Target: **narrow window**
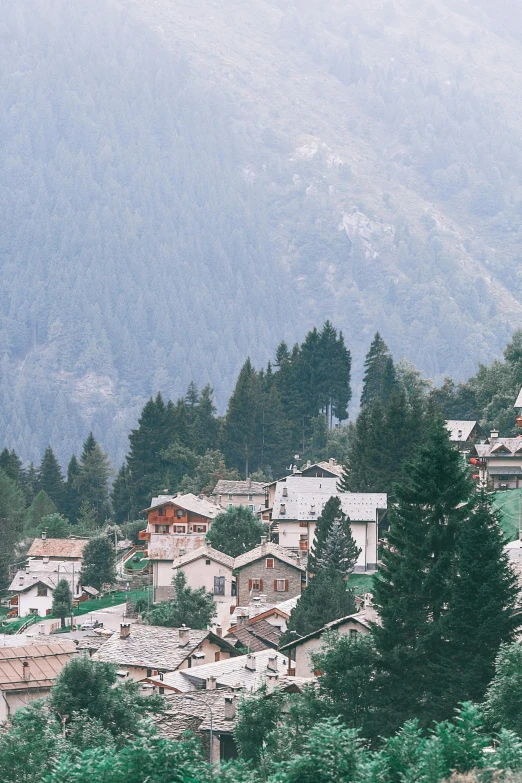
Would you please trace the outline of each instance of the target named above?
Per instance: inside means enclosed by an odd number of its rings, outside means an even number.
[[[273,569],[274,567],[274,559],[272,558],[267,558],[266,561],[266,568],[269,569]]]
[[[214,595],[220,595],[225,596],[225,576],[214,576]]]

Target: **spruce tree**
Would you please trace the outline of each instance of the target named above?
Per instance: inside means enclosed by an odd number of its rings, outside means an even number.
[[[458,452],[449,441],[449,434],[442,419],[435,418],[417,459],[408,469],[404,483],[396,487],[397,503],[389,509],[390,527],[382,557],[382,565],[374,581],[374,600],[382,623],[373,630],[380,661],[380,696],[379,714],[383,722],[381,733],[393,732],[406,720],[417,717],[424,726],[441,717],[436,709],[444,683],[433,667],[444,653],[443,619],[446,608],[453,595],[454,557],[458,531],[468,513],[467,503],[471,492],[470,482]]]
[[[450,596],[441,626],[445,645],[443,655],[434,668],[434,675],[438,671],[445,681],[441,700],[446,703],[448,713],[460,701],[482,701],[486,688],[494,675],[494,663],[501,644],[513,641],[515,633],[521,622],[520,618],[514,613],[518,596],[518,585],[504,549],[503,533],[485,492],[482,492],[459,527],[456,539],[454,572]]]
[[[96,521],[98,526],[102,524],[110,512],[109,497],[109,480],[112,472],[109,457],[95,440],[91,433],[84,445],[80,461],[80,472],[76,481],[77,490],[82,501],[90,504],[96,513]]]
[[[47,446],[42,461],[39,468],[39,484],[41,489],[45,491],[52,500],[60,513],[66,513],[66,491],[65,484],[61,468],[57,460],[51,447]]]
[[[67,470],[67,479],[65,487],[65,493],[66,499],[65,504],[67,517],[72,524],[76,524],[80,506],[80,500],[78,488],[78,478],[80,474],[80,465],[75,455],[73,455],[69,462]]]
[[[213,390],[211,386],[207,384],[201,391],[198,402],[196,407],[193,434],[194,449],[201,455],[205,454],[209,450],[214,450],[218,447],[219,431],[219,423],[215,415],[216,411],[213,396]]]
[[[118,525],[130,520],[131,506],[130,475],[128,467],[125,462],[121,467],[113,483],[111,491],[111,500],[113,511],[113,519]]]
[[[0,467],[8,477],[12,480],[19,486],[23,486],[23,472],[24,474],[22,463],[14,450],[9,451],[6,447],[0,453]]]
[[[259,429],[261,396],[261,385],[259,377],[248,358],[241,370],[233,393],[230,399],[224,424],[223,437],[224,453],[228,464],[232,467],[236,467],[246,478],[251,470],[255,470],[258,466],[260,447],[260,433]]]
[[[130,475],[130,483],[132,503],[131,517],[136,518],[139,512],[150,505],[152,492],[162,491],[165,487],[164,482],[165,467],[160,454],[168,447],[171,441],[171,408],[166,406],[161,395],[159,393],[154,399],[150,398],[144,407],[138,422],[138,427],[129,434],[130,449],[127,459]]]
[[[344,492],[381,492],[386,491],[386,476],[391,461],[389,452],[383,445],[384,441],[383,436],[384,410],[379,398],[370,406],[363,406],[356,420],[354,435],[350,442],[347,459],[344,466],[342,476],[338,483],[338,490]]]
[[[105,536],[100,536],[90,539],[84,550],[83,556],[82,583],[100,590],[103,584],[111,584],[116,580],[115,553],[112,542]]]
[[[363,388],[361,396],[361,405],[371,405],[376,399],[380,399],[383,404],[387,403],[390,394],[396,383],[395,371],[392,358],[389,352],[388,347],[378,332],[375,335],[365,360],[365,372],[363,382]]]
[[[327,502],[320,516],[317,521],[314,541],[308,559],[307,570],[311,573],[316,574],[320,571],[334,568],[345,578],[353,569],[361,550],[356,544],[353,538],[349,519],[342,511],[340,497],[333,496]]]
[[[61,579],[58,583],[53,593],[52,612],[52,616],[60,618],[61,622],[61,628],[65,628],[65,618],[70,616],[72,612],[72,597],[70,585],[67,580]]]
[[[56,513],[57,509],[54,503],[44,490],[40,490],[27,510],[26,515],[26,521],[25,528],[30,534],[34,532],[42,518],[46,515]]]
[[[347,589],[344,577],[335,568],[331,567],[320,571],[310,581],[290,615],[287,626],[287,630],[281,638],[280,643],[284,644],[317,630],[330,622],[355,613],[356,607],[353,592]]]

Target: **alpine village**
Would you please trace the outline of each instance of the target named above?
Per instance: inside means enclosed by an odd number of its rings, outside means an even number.
[[[282,341],[271,364],[258,371],[246,360],[223,417],[216,416],[212,388],[191,386],[175,403],[158,395],[147,402],[130,435],[127,458],[116,474],[103,446],[91,434],[63,472],[50,444],[38,465],[23,464],[13,449],[0,452],[2,632],[0,639],[0,780],[4,783],[231,781],[283,783],[313,781],[381,783],[514,780],[522,764],[522,334],[515,333],[501,360],[481,368],[467,382],[436,387],[407,360],[395,361],[381,335],[376,334],[367,353],[358,416],[350,422],[351,357],[341,334],[328,322],[291,349]]]

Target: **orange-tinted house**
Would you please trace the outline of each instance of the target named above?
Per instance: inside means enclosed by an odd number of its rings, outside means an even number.
[[[148,513],[148,522],[146,530],[140,533],[141,540],[150,540],[150,534],[170,534],[179,535],[196,534],[204,536],[210,527],[212,521],[223,509],[206,498],[188,493],[183,495],[161,495],[152,499],[151,507],[145,509],[143,513]]]

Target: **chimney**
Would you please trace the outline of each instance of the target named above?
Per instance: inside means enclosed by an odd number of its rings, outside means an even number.
[[[242,613],[236,615],[236,623],[237,627],[243,627],[247,625],[248,623],[249,617],[248,613]]]
[[[310,468],[312,463],[311,464],[311,460],[307,460],[306,467],[306,468]]]
[[[23,680],[26,681],[30,680],[30,665],[29,661],[23,661],[22,666],[22,668]]]
[[[227,720],[234,720],[236,713],[236,697],[232,695],[230,696],[225,696],[224,719]]]
[[[215,628],[215,633],[218,637],[222,638],[223,634],[223,630],[221,625],[217,625]]]
[[[255,671],[256,669],[256,660],[254,655],[250,654],[247,655],[247,660],[244,667],[250,671]]]
[[[277,657],[276,655],[268,657],[268,661],[267,668],[269,672],[278,672]]]
[[[120,639],[124,639],[129,637],[131,632],[131,627],[130,623],[121,623],[120,626]]]
[[[260,594],[259,597],[261,603],[266,603],[267,601],[267,595],[265,594]]]
[[[497,439],[499,436],[499,432],[496,430],[492,430],[490,434],[490,438],[493,439]]]
[[[190,631],[191,629],[184,624],[179,628],[178,634],[179,632],[179,647],[183,647],[187,645],[189,641]]]
[[[47,536],[46,532],[44,531],[42,531],[41,536],[41,540],[45,541]]]
[[[262,546],[266,545],[267,541],[267,537],[266,535],[262,535],[261,538],[261,546]]]
[[[216,688],[216,678],[213,676],[209,676],[206,681],[206,690],[215,690]]]
[[[267,671],[266,680],[265,680],[268,693],[272,693],[277,685],[279,678],[278,672]]]
[[[337,464],[337,460],[334,458],[329,458],[329,463],[331,466],[335,466]]]

